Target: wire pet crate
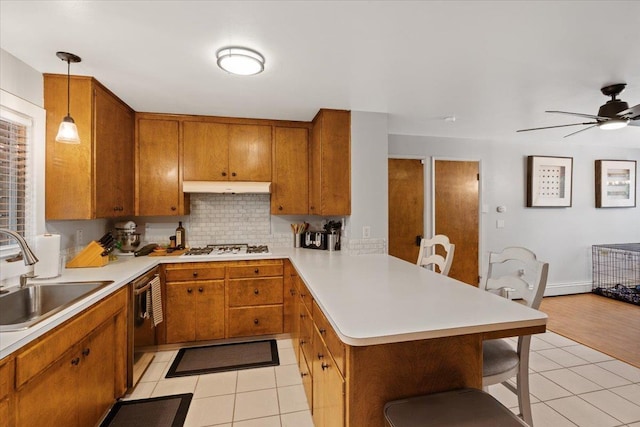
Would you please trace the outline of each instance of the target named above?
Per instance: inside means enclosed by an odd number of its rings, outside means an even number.
[[[592,246],[592,269],[593,273],[592,292],[601,295],[635,304],[640,306],[640,243],[633,243],[629,244],[609,244]]]

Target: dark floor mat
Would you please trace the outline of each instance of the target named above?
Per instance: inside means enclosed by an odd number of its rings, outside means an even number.
[[[276,340],[257,341],[214,345],[209,346],[186,348],[180,349],[167,374],[166,378],[205,374],[210,373],[279,365],[279,359]]]
[[[114,405],[99,427],[180,427],[184,425],[189,407],[193,394],[190,393],[136,400],[120,401]]]

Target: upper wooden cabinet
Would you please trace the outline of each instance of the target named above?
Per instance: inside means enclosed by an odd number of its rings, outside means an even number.
[[[271,213],[277,215],[286,215],[301,214],[305,215],[309,213],[308,193],[308,154],[308,130],[304,128],[275,127],[275,134],[273,156],[274,161],[271,203]]]
[[[167,215],[165,216],[189,214],[190,205],[188,196],[183,195],[180,174],[180,143],[179,120],[164,120],[152,118],[148,118],[144,116],[137,116],[136,136],[136,214],[142,216]]]
[[[309,214],[326,216],[335,215],[350,215],[351,211],[350,135],[351,131],[351,116],[349,111],[321,109],[314,119],[310,141],[309,166]]]
[[[241,124],[234,124],[198,121],[183,121],[184,141],[184,181],[271,181],[271,137],[272,129],[270,125]]]
[[[134,111],[92,77],[71,76],[70,112],[78,128],[81,143],[77,145],[57,143],[55,139],[60,123],[67,113],[67,75],[44,74],[44,106],[46,110],[46,167],[45,172],[46,220],[107,218],[132,215],[134,211]]]

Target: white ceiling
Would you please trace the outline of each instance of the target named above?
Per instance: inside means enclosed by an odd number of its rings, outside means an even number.
[[[581,118],[543,113],[550,109],[594,114],[607,99],[598,90],[606,84],[621,82],[629,84],[621,97],[632,106],[640,103],[640,1],[341,1],[219,2],[205,1],[0,1],[0,47],[39,71],[50,73],[66,73],[66,64],[56,57],[55,51],[69,51],[82,57],[82,62],[71,66],[72,74],[93,75],[137,111],[146,111],[297,120],[309,121],[320,107],[389,113],[389,133],[461,137],[515,141],[558,141],[640,147],[640,126],[613,131],[593,129],[564,140],[562,136],[581,127],[515,134],[515,129],[581,122]],[[266,56],[266,71],[256,77],[229,76],[215,65],[215,51],[229,45],[251,47]],[[442,120],[447,116],[456,116],[456,122]]]

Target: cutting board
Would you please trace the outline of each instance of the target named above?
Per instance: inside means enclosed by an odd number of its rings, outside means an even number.
[[[182,249],[184,250],[176,250],[170,253],[165,251],[166,252],[153,252],[149,254],[150,257],[163,256],[179,256],[183,254],[188,250],[186,249]]]

